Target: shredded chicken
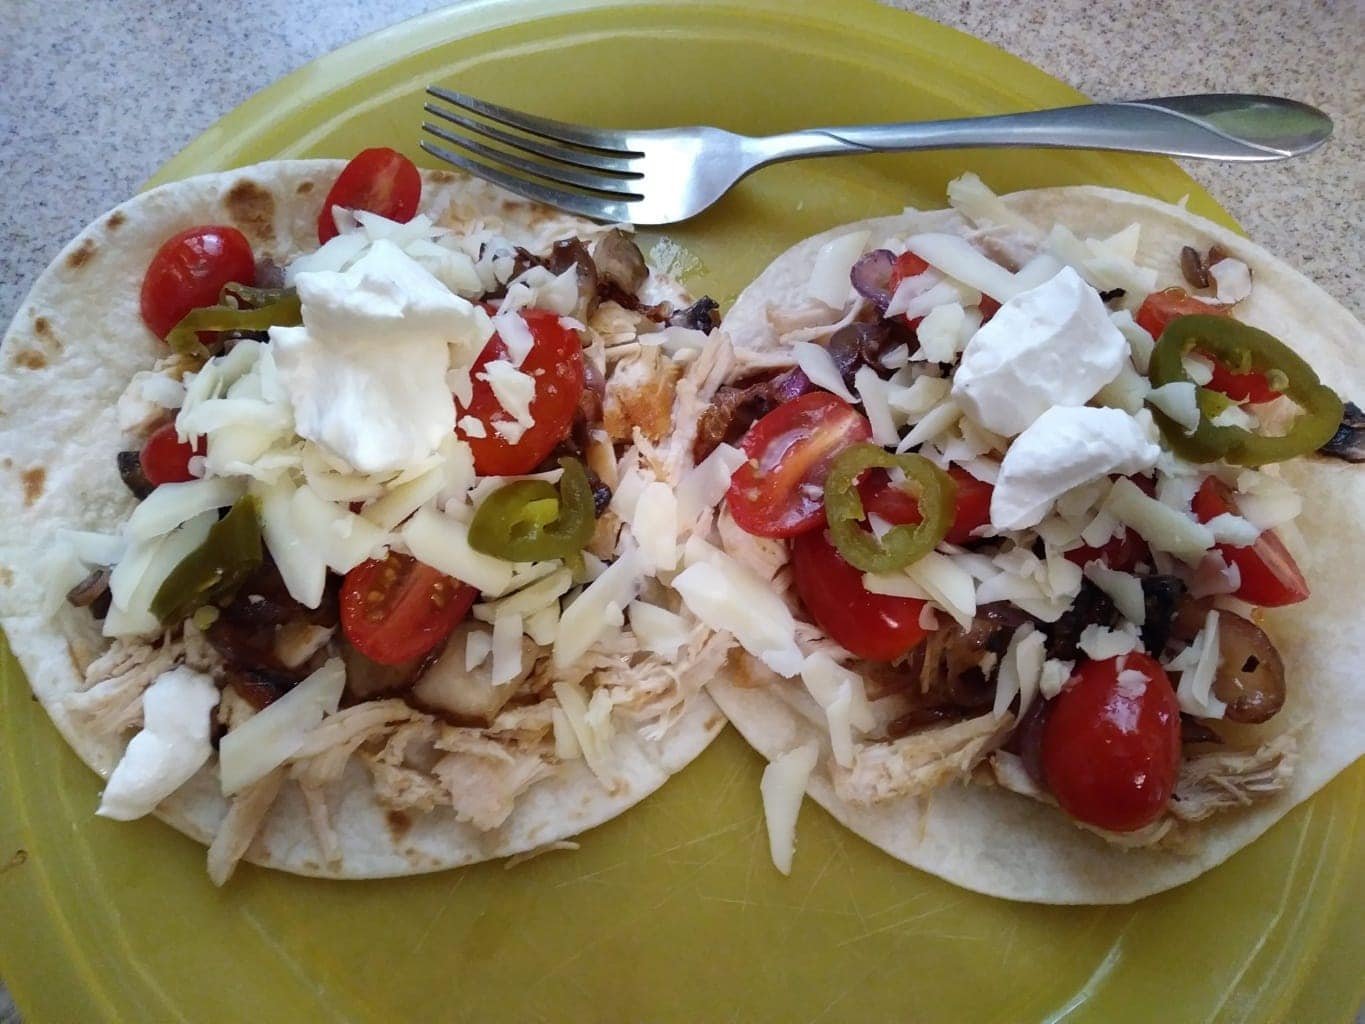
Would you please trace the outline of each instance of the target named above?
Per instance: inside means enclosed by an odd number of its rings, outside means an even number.
[[[538,661],[528,680],[527,686],[532,693],[548,692],[554,682],[582,683],[598,671],[620,667],[639,651],[638,646],[632,633],[623,630],[618,632],[608,632],[573,664],[562,669],[556,668],[551,659],[543,658]]]
[[[589,328],[600,337],[608,349],[632,343],[640,334],[652,332],[658,327],[652,320],[640,313],[626,309],[614,301],[600,303],[588,323]]]
[[[153,646],[144,642],[117,640],[106,653],[90,664],[85,677],[88,688],[66,698],[64,706],[70,713],[87,721],[96,735],[117,735],[140,724],[142,716],[142,694],[157,678],[183,660],[184,645],[169,643]]]
[[[607,381],[603,408],[604,426],[609,436],[615,441],[629,441],[638,427],[652,441],[657,442],[667,434],[672,424],[672,414],[680,368],[657,347],[643,346],[635,356],[620,361]]]
[[[224,687],[221,691],[220,699],[215,713],[218,721],[229,731],[237,727],[257,713],[255,708],[232,687]]]
[[[226,883],[255,838],[266,815],[275,801],[285,777],[285,769],[279,768],[244,789],[235,797],[208,850],[207,859],[208,873],[214,884],[220,886]]]
[[[389,764],[372,757],[366,757],[366,764],[370,771],[377,799],[386,806],[394,810],[412,810],[425,814],[446,801],[446,794],[443,782],[428,773],[399,765]]]
[[[841,315],[842,311],[821,303],[812,302],[791,309],[769,303],[764,310],[764,315],[769,327],[779,336],[796,330],[827,325],[831,323]]]
[[[733,636],[727,632],[713,633],[697,622],[685,645],[671,658],[653,654],[636,665],[624,665],[602,671],[597,678],[597,685],[608,689],[614,708],[644,726],[640,732],[646,740],[657,741],[675,724],[707,681],[715,677],[725,665],[730,651],[736,646]]]
[[[1223,809],[1248,805],[1284,789],[1292,776],[1297,757],[1297,742],[1293,734],[1285,733],[1253,751],[1220,751],[1183,759],[1170,807],[1171,814],[1185,822],[1200,821]]]
[[[484,732],[487,736],[504,739],[523,746],[532,746],[549,736],[553,728],[553,705],[543,700],[536,703],[503,709]]]
[[[384,738],[403,722],[430,718],[397,698],[356,704],[325,719],[307,738],[303,746],[294,756],[291,775],[306,786],[321,787],[340,778],[351,755],[368,741]]]
[[[308,811],[311,826],[326,863],[336,863],[340,858],[340,849],[335,831],[332,826],[325,793],[322,789],[310,786],[299,786]]]
[[[501,826],[511,814],[516,797],[535,783],[551,775],[553,768],[548,759],[532,754],[514,755],[497,742],[486,738],[473,728],[445,731],[436,746],[451,751],[433,767],[432,774],[441,780],[457,820],[470,823],[480,830],[488,831]]]
[[[834,320],[830,321],[826,318],[833,316],[838,311],[823,307],[827,311],[825,320],[784,331],[779,336],[779,351],[790,351],[790,347],[796,343],[819,341],[834,334],[835,332],[857,320],[866,306],[866,300],[859,299],[854,302]],[[770,309],[769,318],[771,323],[772,314]]]
[[[718,330],[712,332],[695,360],[690,363],[677,384],[671,418],[674,429],[664,443],[662,454],[669,478],[676,479],[693,464],[692,451],[701,418],[720,386],[728,380],[735,365],[735,352],[724,332]]]
[[[861,745],[855,749],[852,767],[844,770],[831,762],[835,790],[841,799],[853,804],[865,806],[898,797],[921,794],[952,780],[966,780],[978,764],[1004,741],[1014,724],[1014,715],[1007,714],[998,719],[988,714],[950,725],[914,733],[893,741]]]

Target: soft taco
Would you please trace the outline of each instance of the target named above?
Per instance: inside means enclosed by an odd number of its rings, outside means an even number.
[[[1358,521],[1365,497],[1360,409],[1340,399],[1365,393],[1362,325],[1320,289],[1255,244],[1179,207],[1099,187],[1052,188],[997,197],[972,175],[950,185],[951,209],[877,218],[818,234],[782,254],[738,298],[723,328],[733,346],[688,419],[695,459],[734,473],[709,539],[691,542],[677,588],[706,622],[734,633],[745,651],[708,689],[746,739],[772,762],[763,779],[775,859],[786,866],[802,787],[843,824],[899,859],[967,888],[1012,899],[1056,903],[1124,903],[1186,882],[1240,850],[1365,752],[1365,689],[1355,597],[1364,566]],[[708,610],[691,592],[714,577],[745,598]]]
[[[7,474],[0,551],[4,630],[36,694],[67,741],[107,781],[98,813],[125,820],[151,812],[206,845],[211,877],[222,884],[240,859],[302,874],[358,878],[422,872],[550,847],[624,811],[694,759],[724,724],[700,686],[726,658],[731,641],[700,626],[652,577],[673,558],[671,470],[641,456],[668,435],[674,395],[719,319],[714,301],[690,302],[676,283],[648,265],[628,233],[524,202],[472,178],[418,170],[393,150],[368,150],[352,161],[280,161],[173,183],[137,196],[86,227],[40,278],[4,337],[0,437]]]

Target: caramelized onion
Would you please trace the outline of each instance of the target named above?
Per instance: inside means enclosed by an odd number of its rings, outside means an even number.
[[[1228,611],[1219,611],[1220,666],[1212,687],[1213,694],[1228,706],[1224,716],[1228,721],[1242,723],[1262,723],[1275,716],[1285,701],[1285,677],[1282,659],[1266,633],[1247,619]]]

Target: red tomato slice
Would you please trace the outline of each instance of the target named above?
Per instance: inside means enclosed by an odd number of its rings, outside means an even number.
[[[1180,711],[1171,682],[1159,663],[1145,654],[1135,652],[1115,658],[1085,662],[1051,704],[1042,736],[1042,765],[1047,785],[1064,811],[1079,821],[1121,833],[1139,829],[1158,819],[1167,806],[1175,784],[1180,758]],[[1127,676],[1130,672],[1139,673],[1140,681]]]
[[[1171,321],[1185,315],[1230,315],[1226,308],[1210,304],[1188,294],[1181,288],[1170,288],[1147,296],[1135,317],[1137,323],[1154,338],[1158,338]],[[1206,386],[1212,390],[1219,391],[1235,401],[1257,403],[1268,402],[1280,397],[1280,393],[1269,386],[1264,374],[1254,371],[1242,373],[1234,372],[1214,359],[1212,377]]]
[[[825,524],[823,486],[832,461],[847,447],[871,438],[871,429],[867,419],[842,400],[824,391],[813,391],[777,407],[753,425],[741,444],[748,459],[734,474],[726,499],[736,523],[751,534],[770,537],[792,537]]]
[[[349,642],[366,657],[384,665],[397,665],[426,654],[443,641],[466,616],[479,591],[410,557],[392,552],[384,560],[368,560],[346,573],[340,597],[340,623]]]
[[[977,479],[961,467],[952,464],[947,471],[957,485],[955,517],[945,539],[953,544],[966,545],[978,539],[972,536],[972,531],[988,523],[993,484]],[[858,483],[865,510],[895,525],[919,523],[921,519],[917,498],[902,488],[893,485],[885,472],[867,473]]]
[[[929,269],[929,264],[914,253],[907,251],[896,257],[892,269],[888,285],[888,291],[893,294],[903,280],[920,275]]]
[[[249,241],[238,229],[229,226],[209,225],[185,230],[167,240],[158,250],[151,261],[143,280],[140,297],[141,316],[148,327],[159,338],[164,339],[171,329],[193,309],[217,304],[222,287],[234,282],[250,286],[255,284],[255,261]]]
[[[824,529],[815,529],[793,538],[790,544],[790,555],[797,592],[814,622],[831,638],[857,656],[876,661],[891,661],[906,653],[923,640],[928,633],[920,624],[920,614],[925,602],[915,599],[871,594],[863,586],[861,572],[844,561],[830,541]]]
[[[1179,287],[1173,287],[1148,295],[1135,315],[1136,322],[1154,338],[1158,339],[1170,322],[1180,317],[1188,315],[1227,315],[1227,310],[1220,306],[1211,304],[1191,295]]]
[[[462,435],[471,447],[478,475],[515,475],[530,472],[540,465],[569,433],[585,385],[583,348],[577,332],[563,325],[558,315],[544,310],[526,309],[521,314],[531,331],[534,343],[519,369],[535,378],[536,391],[529,408],[533,423],[514,444],[498,433],[495,424],[510,420],[487,381],[479,379],[488,362],[508,359],[508,349],[496,334],[490,339],[471,369],[473,388],[470,403],[460,413],[478,418],[485,426],[486,436],[479,438]]]
[[[338,234],[333,214],[333,207],[372,212],[398,222],[408,222],[416,213],[420,199],[422,183],[420,173],[410,160],[393,149],[381,147],[363,150],[348,162],[329,191],[318,218],[318,238],[322,244]]]
[[[139,459],[143,474],[152,485],[160,485],[165,483],[184,482],[195,479],[188,469],[191,456],[204,454],[204,439],[200,437],[194,447],[178,439],[174,423],[170,422],[163,425],[148,436],[140,452]]]
[[[1238,567],[1241,583],[1235,596],[1252,604],[1264,607],[1277,607],[1301,602],[1309,596],[1310,590],[1303,573],[1280,539],[1273,531],[1268,530],[1261,533],[1251,546],[1238,548],[1224,543],[1216,546],[1227,562]],[[1202,484],[1193,501],[1192,507],[1198,521],[1205,522],[1223,513],[1236,514],[1236,506],[1230,491],[1217,478],[1210,477]]]
[[[1124,527],[1121,532],[1100,547],[1082,546],[1065,552],[1065,558],[1082,567],[1089,562],[1098,560],[1111,569],[1122,571],[1130,571],[1140,562],[1149,560],[1150,552],[1146,542],[1135,532]]]
[[[929,264],[913,253],[907,251],[897,256],[893,264],[891,274],[888,281],[888,293],[893,295],[898,287],[905,279],[917,276],[929,269]],[[919,317],[912,320],[902,315],[900,319],[909,327],[914,328],[924,317]]]
[[[1215,359],[1212,362],[1212,377],[1206,386],[1212,390],[1218,391],[1235,401],[1256,404],[1270,402],[1280,397],[1281,393],[1270,386],[1265,375],[1259,371],[1233,372]]]

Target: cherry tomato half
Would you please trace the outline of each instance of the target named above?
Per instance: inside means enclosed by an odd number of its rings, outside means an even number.
[[[338,234],[333,214],[334,207],[373,212],[396,222],[407,222],[415,215],[419,204],[422,184],[420,172],[410,160],[393,149],[380,147],[364,150],[351,159],[343,169],[327,195],[318,218],[318,238],[322,244]]]
[[[1277,607],[1301,602],[1309,596],[1310,590],[1303,573],[1279,537],[1273,531],[1265,530],[1249,547],[1236,547],[1220,543],[1217,548],[1229,564],[1237,566],[1241,582],[1235,596],[1252,604],[1264,607]],[[1191,505],[1197,519],[1206,522],[1223,513],[1237,514],[1236,505],[1228,488],[1215,478],[1210,477],[1202,484]]]
[[[443,641],[466,616],[479,591],[410,557],[391,552],[384,560],[368,560],[346,573],[340,596],[340,620],[346,638],[362,654],[379,664],[396,665],[423,656]]]
[[[1062,809],[1079,821],[1115,832],[1135,831],[1158,819],[1167,806],[1177,778],[1180,756],[1180,715],[1175,693],[1162,666],[1148,655],[1136,652],[1102,661],[1086,661],[1050,705],[1042,736],[1042,764],[1046,782]]]
[[[1158,338],[1171,321],[1185,315],[1229,315],[1226,308],[1205,302],[1179,288],[1170,288],[1150,295],[1144,300],[1135,317],[1136,322],[1154,338]],[[1242,373],[1234,372],[1216,360],[1212,360],[1212,377],[1206,387],[1224,394],[1235,401],[1257,403],[1272,401],[1280,396],[1279,392],[1270,387],[1263,372],[1251,371]]]
[[[460,413],[473,416],[484,424],[486,436],[480,438],[461,433],[471,448],[478,475],[515,475],[530,472],[538,466],[568,434],[585,385],[584,357],[578,333],[562,324],[558,315],[544,310],[526,309],[521,314],[531,331],[534,344],[518,369],[535,379],[535,394],[529,407],[533,423],[514,444],[496,431],[496,423],[510,420],[488,382],[480,377],[489,362],[508,359],[508,351],[501,338],[494,334],[471,368],[473,387],[471,401]]]
[[[844,561],[822,528],[803,533],[790,541],[790,555],[797,592],[813,621],[831,638],[857,656],[876,661],[892,661],[916,646],[928,633],[920,624],[920,614],[925,602],[916,599],[871,594],[862,585],[862,573]]]
[[[139,459],[143,474],[152,485],[188,481],[195,479],[188,469],[191,456],[204,454],[204,440],[201,436],[194,446],[179,440],[173,422],[168,422],[149,435],[141,448]]]
[[[831,463],[845,448],[871,438],[871,429],[867,419],[842,400],[824,391],[813,391],[777,407],[753,425],[741,443],[748,460],[734,473],[726,500],[737,524],[751,534],[770,537],[791,537],[824,525],[825,519],[823,488]]]
[[[955,500],[955,515],[945,539],[952,544],[967,545],[978,538],[972,537],[972,531],[988,523],[993,484],[978,479],[959,466],[951,465],[947,472],[957,485]],[[893,485],[885,472],[867,473],[859,482],[859,490],[865,510],[894,525],[913,524],[922,521],[917,499],[903,488]]]
[[[163,340],[180,320],[193,309],[217,304],[222,287],[234,282],[250,286],[255,285],[255,261],[249,241],[238,229],[228,226],[211,225],[192,228],[175,235],[162,244],[151,261],[143,280],[140,298],[141,316],[150,330]]]

